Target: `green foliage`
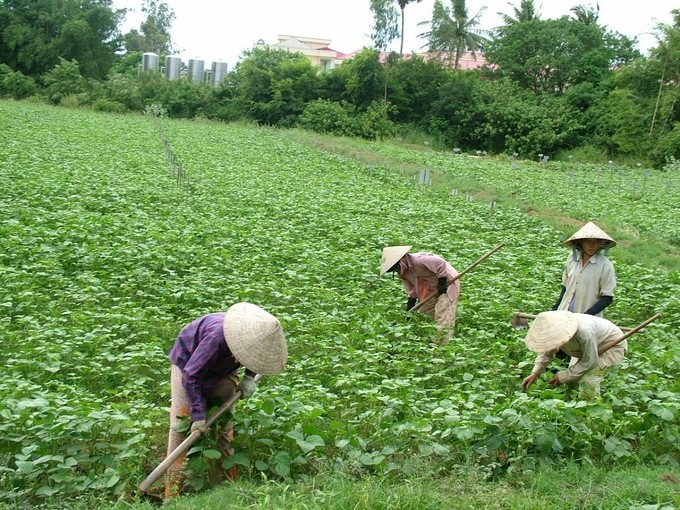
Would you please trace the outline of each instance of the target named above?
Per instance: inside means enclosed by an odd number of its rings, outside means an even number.
[[[370,9],[373,14],[374,22],[372,28],[371,39],[374,43],[374,47],[380,51],[385,49],[390,43],[400,35],[399,24],[398,26],[399,15],[394,4],[393,0],[370,0]]]
[[[330,71],[327,81],[331,84],[329,88],[330,99],[337,101],[345,101],[364,111],[374,102],[383,99],[385,94],[386,81],[385,70],[379,60],[379,53],[375,50],[365,48],[361,52]]]
[[[660,311],[664,317],[632,340],[624,366],[607,374],[603,400],[593,403],[580,402],[540,381],[530,394],[519,392],[519,382],[533,364],[519,333],[507,325],[514,310],[538,311],[553,303],[566,254],[561,233],[516,209],[453,196],[449,190],[420,186],[407,177],[291,143],[281,131],[181,121],[70,110],[29,103],[0,102],[1,117],[15,120],[0,135],[0,183],[6,191],[0,206],[0,316],[5,354],[0,392],[0,499],[8,505],[65,507],[132,496],[138,483],[163,457],[167,430],[168,350],[180,327],[194,317],[241,300],[259,303],[281,319],[289,341],[289,365],[283,375],[262,380],[254,397],[238,404],[235,416],[237,457],[223,459],[210,439],[195,446],[192,476],[195,488],[210,486],[210,466],[237,463],[242,477],[299,481],[331,468],[339,476],[402,479],[421,475],[424,464],[434,479],[468,467],[491,480],[566,464],[574,459],[602,466],[636,466],[647,460],[675,467],[680,459],[677,331],[680,325],[676,296],[680,290],[678,273],[619,261],[612,252],[620,284],[610,318],[630,327]],[[377,154],[527,196],[581,220],[598,219],[607,231],[612,223],[645,239],[678,237],[677,186],[666,186],[667,174],[651,171],[632,199],[628,184],[642,177],[633,171],[561,164],[509,163],[363,141]],[[455,340],[444,348],[431,343],[438,331],[429,318],[404,312],[401,283],[375,274],[383,245],[414,241],[418,249],[437,250],[461,270],[502,239],[509,243],[463,280]],[[177,187],[157,137],[157,122],[190,175],[189,190]]]
[[[485,55],[488,61],[497,66],[497,71],[504,76],[509,77],[523,88],[536,92],[551,93],[562,93],[570,86],[583,82],[599,83],[610,75],[615,65],[620,65],[633,59],[638,53],[632,50],[632,44],[625,38],[608,35],[605,29],[596,24],[586,24],[563,17],[559,19],[550,19],[544,20],[537,18],[507,26],[503,30],[503,36],[493,40],[487,46]]]
[[[0,3],[0,62],[5,63],[15,70],[34,79],[44,74],[58,64],[60,58],[79,61],[84,77],[101,79],[105,76],[114,60],[119,44],[118,24],[122,21],[124,10],[112,10],[109,0],[98,0],[84,3],[77,0],[67,0],[56,2],[45,0],[32,0],[24,1],[8,0]]]
[[[123,36],[124,45],[127,52],[141,53],[148,52],[153,52],[159,55],[167,55],[172,53],[173,44],[172,46],[171,30],[172,24],[175,18],[175,14],[171,7],[166,3],[155,0],[143,0],[141,11],[147,16],[140,25],[140,30],[133,29]]]
[[[359,113],[353,121],[352,135],[371,140],[380,140],[394,136],[396,132],[396,125],[389,119],[390,106],[380,101],[375,101],[364,111]]]
[[[389,138],[396,134],[396,126],[389,116],[391,107],[383,102],[374,102],[367,110],[357,112],[353,106],[346,103],[340,104],[325,100],[319,100],[309,104],[303,113],[298,119],[297,127],[314,131],[320,133],[327,133],[339,136],[352,136],[372,140]]]
[[[351,124],[350,115],[347,110],[341,104],[326,100],[320,99],[308,104],[303,112],[298,119],[297,126],[303,129],[311,130],[320,133],[327,133],[339,136],[348,135],[351,131]]]
[[[413,54],[409,59],[398,59],[394,54],[387,60],[387,99],[393,108],[391,118],[396,122],[402,124],[416,124],[422,128],[426,128],[434,106],[433,101],[439,95],[441,88],[456,80],[457,75],[451,75],[448,70],[433,60],[427,61]]]
[[[60,58],[59,64],[47,73],[45,75],[43,79],[44,85],[43,93],[50,104],[59,104],[64,97],[81,94],[87,92],[87,82],[80,73],[79,63],[74,60],[70,61]]]
[[[458,70],[460,57],[468,51],[474,56],[482,50],[489,41],[477,27],[480,23],[481,16],[486,7],[481,8],[474,16],[469,17],[465,0],[451,0],[451,8],[446,7],[441,0],[435,0],[431,21],[419,23],[430,26],[430,30],[420,36],[427,38],[429,51],[434,53],[438,59]]]
[[[641,105],[639,100],[631,96],[628,90],[616,88],[595,104],[589,115],[592,120],[593,134],[592,142],[604,148],[610,156],[641,154],[648,150],[652,145],[648,131],[650,110]]]
[[[31,96],[37,93],[38,88],[34,80],[30,77],[23,75],[21,72],[15,71],[5,64],[0,64],[0,97],[7,97],[15,99],[23,99]]]
[[[316,70],[303,55],[282,50],[255,49],[237,64],[234,76],[234,85],[236,89],[235,106],[242,116],[266,125],[292,126],[308,102],[319,98],[320,90],[320,81]]]

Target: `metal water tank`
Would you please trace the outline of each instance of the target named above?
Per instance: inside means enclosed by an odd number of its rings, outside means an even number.
[[[198,59],[188,59],[188,77],[190,81],[202,83],[204,79],[204,60]]]
[[[211,69],[211,77],[210,82],[213,87],[219,86],[226,77],[228,70],[228,65],[226,62],[218,61],[213,61]]]
[[[175,80],[180,78],[181,68],[181,58],[178,56],[167,56],[165,60],[165,75],[169,80]]]
[[[142,71],[159,71],[159,56],[155,53],[147,52],[142,54]]]

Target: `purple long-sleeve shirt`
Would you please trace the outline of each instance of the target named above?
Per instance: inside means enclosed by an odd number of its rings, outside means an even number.
[[[223,378],[235,372],[241,365],[233,356],[226,343],[224,333],[223,324],[225,312],[218,312],[209,314],[194,320],[183,328],[176,339],[173,347],[168,356],[169,360],[182,371],[182,383],[187,393],[192,422],[206,419],[206,402],[204,393],[215,385]],[[251,371],[247,371],[248,375],[253,375]]]

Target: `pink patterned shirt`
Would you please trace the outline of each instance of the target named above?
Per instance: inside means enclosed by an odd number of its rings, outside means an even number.
[[[449,281],[459,273],[444,259],[438,255],[431,253],[423,252],[407,253],[401,260],[400,268],[401,266],[400,276],[405,288],[408,297],[416,297],[421,301],[425,299],[432,293],[437,291],[438,278],[442,277],[446,277]],[[457,279],[453,284],[448,287],[447,294],[452,301],[457,301],[460,291],[460,283]]]

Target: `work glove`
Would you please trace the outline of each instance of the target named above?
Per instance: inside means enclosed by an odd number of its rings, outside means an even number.
[[[240,390],[242,398],[246,399],[250,397],[254,393],[256,388],[256,384],[253,378],[249,376],[245,376],[239,383],[237,386],[237,390]]]
[[[418,299],[414,297],[410,297],[407,299],[406,310],[407,311],[408,311],[412,309],[416,304],[417,300]]]
[[[192,434],[195,430],[199,430],[204,435],[207,429],[206,424],[206,420],[197,420],[192,423],[191,428],[191,430]]]
[[[445,277],[439,277],[438,280],[438,291],[439,295],[445,294],[447,291],[447,278]]]

